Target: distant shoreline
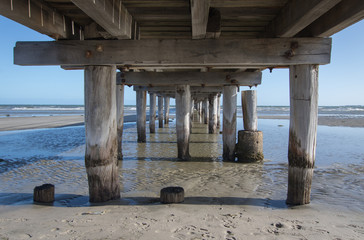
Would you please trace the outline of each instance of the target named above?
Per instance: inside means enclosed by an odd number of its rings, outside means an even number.
[[[23,130],[30,129],[53,128],[75,126],[79,126],[84,125],[84,115],[64,115],[62,116],[48,116],[26,117],[14,117],[0,118],[0,131],[6,131]],[[346,118],[331,116],[319,116],[318,125],[331,126],[354,127],[364,128],[364,118],[361,117],[357,118]],[[273,115],[264,115],[262,116],[258,116],[259,119],[272,119],[289,120],[289,116]],[[124,122],[136,122],[136,115],[128,115],[124,117]],[[170,116],[171,120],[174,116]],[[241,119],[241,115],[237,118]]]

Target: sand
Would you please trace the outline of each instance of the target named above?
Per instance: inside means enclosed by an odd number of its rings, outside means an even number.
[[[364,239],[363,178],[364,168],[360,165],[345,169],[337,167],[316,169],[313,184],[312,201],[310,205],[292,207],[286,206],[284,202],[287,186],[287,164],[273,164],[268,161],[264,164],[243,164],[212,162],[203,162],[206,154],[221,156],[221,146],[215,142],[214,136],[204,134],[206,126],[195,125],[191,141],[191,155],[198,157],[195,162],[177,162],[169,160],[158,160],[175,154],[174,125],[158,130],[158,134],[150,135],[147,144],[136,143],[136,128],[129,128],[124,133],[123,149],[126,158],[120,163],[121,199],[103,204],[88,204],[88,191],[86,174],[83,161],[64,161],[42,160],[0,174],[1,189],[0,194],[0,239],[164,239]],[[52,205],[35,205],[32,200],[32,188],[46,182],[50,182],[56,185],[56,202]],[[183,186],[186,192],[185,201],[180,204],[159,204],[159,189],[171,185]],[[150,160],[134,161],[148,157]]]

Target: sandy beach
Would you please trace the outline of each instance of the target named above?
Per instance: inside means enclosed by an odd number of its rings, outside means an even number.
[[[75,160],[63,160],[41,159],[19,167],[8,170],[0,174],[0,239],[193,239],[364,239],[364,187],[363,183],[364,169],[362,164],[339,165],[331,164],[327,167],[319,163],[328,153],[336,155],[330,148],[321,148],[322,142],[318,142],[318,166],[315,170],[312,191],[312,203],[305,206],[290,207],[285,204],[287,184],[287,170],[286,151],[268,152],[277,149],[286,149],[285,143],[272,140],[270,136],[264,147],[268,149],[264,163],[248,164],[225,163],[221,161],[221,135],[207,135],[207,126],[203,124],[195,124],[192,132],[190,150],[194,160],[190,162],[175,161],[176,150],[175,127],[174,122],[162,129],[158,129],[157,134],[147,134],[147,143],[137,143],[135,125],[131,125],[125,129],[123,137],[123,148],[124,160],[119,163],[120,170],[121,199],[103,204],[89,204],[88,199],[88,190],[86,174],[82,157]],[[33,188],[44,183],[51,183],[56,185],[56,201],[51,205],[33,205]],[[159,190],[167,186],[182,186],[185,190],[185,201],[180,204],[159,204]],[[288,120],[267,120],[263,119],[259,126],[267,134],[271,133],[265,129],[283,132],[284,140],[288,133]],[[49,121],[47,127],[58,127],[57,123],[63,118],[64,127],[81,123],[82,119],[78,116],[78,122],[67,122],[67,117],[60,117],[53,123]],[[342,129],[338,127],[319,129],[319,136]],[[81,145],[64,153],[74,156],[74,152],[82,153],[85,147]],[[32,127],[44,127],[43,123],[36,123],[39,117],[33,117]],[[343,156],[348,156],[353,149],[342,149]],[[76,130],[83,131],[82,127],[71,127],[64,130]],[[276,162],[273,158],[282,158],[284,163]],[[273,135],[281,139],[281,135]],[[56,128],[54,134],[59,134]]]

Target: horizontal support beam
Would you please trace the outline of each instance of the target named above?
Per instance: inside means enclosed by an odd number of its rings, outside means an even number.
[[[330,62],[331,48],[331,38],[275,38],[263,39],[223,40],[208,39],[202,40],[100,40],[74,41],[28,42],[17,42],[14,51],[14,63],[18,65],[106,65],[131,66],[177,66],[186,65],[213,66],[225,65],[236,66],[261,66],[265,67],[284,66],[304,64],[327,64]]]
[[[337,5],[331,9],[298,34],[298,36],[303,37],[328,37],[340,31],[361,20],[364,19],[364,0],[343,0]]]
[[[283,8],[280,13],[268,26],[267,30],[268,36],[277,37],[293,37],[299,32],[314,21],[342,0],[290,0]]]
[[[190,0],[191,13],[192,31],[192,38],[195,39],[201,39],[205,38],[207,26],[209,15],[210,0]]]
[[[171,92],[175,91],[175,86],[157,86],[153,87],[147,86],[135,86],[133,87],[134,91],[135,91],[139,90],[153,92]],[[222,87],[203,87],[191,86],[190,89],[191,93],[205,93],[218,92],[222,92]]]
[[[46,4],[45,1],[34,0],[30,1],[20,0],[6,0],[8,1],[2,0],[4,1],[0,1],[0,15],[1,15],[32,29],[38,32],[49,36],[55,39],[82,39],[82,29],[79,28],[81,27],[68,18],[58,12]]]
[[[117,82],[128,85],[155,86],[187,85],[194,86],[221,86],[228,85],[253,86],[261,84],[262,72],[235,72],[231,73],[223,72],[126,72],[124,73],[117,73]]]
[[[128,11],[123,5],[121,1],[101,0],[92,1],[78,0],[72,0],[72,2],[97,23],[105,29],[110,35],[119,39],[130,39],[131,37],[132,18]]]

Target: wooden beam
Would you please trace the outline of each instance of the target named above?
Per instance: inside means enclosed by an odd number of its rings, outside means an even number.
[[[169,120],[170,104],[170,97],[166,97],[168,96],[164,97],[164,122],[167,126],[169,124]]]
[[[243,67],[246,66],[284,66],[304,64],[326,64],[330,62],[331,46],[331,38],[277,38],[263,39],[225,40],[207,39],[198,41],[192,40],[99,40],[77,41],[35,42],[17,42],[14,51],[14,63],[18,65],[102,65],[115,64],[119,66],[187,66],[195,65],[204,66],[212,66],[226,65]]]
[[[135,91],[140,90],[152,92],[175,92],[175,87],[173,86],[157,86],[153,87],[147,86],[134,86],[133,89]],[[209,93],[214,92],[219,93],[217,92],[222,92],[222,87],[199,87],[195,86],[190,88],[191,95],[193,93]]]
[[[249,131],[256,131],[258,130],[257,126],[258,124],[257,109],[257,97],[256,90],[247,90],[241,92],[241,100],[242,104],[243,120],[244,130]]]
[[[137,141],[140,142],[146,142],[146,92],[144,91],[136,91],[136,97],[137,117],[137,137],[138,135]]]
[[[150,133],[155,133],[155,129],[156,111],[156,94],[154,93],[149,93],[150,95],[150,100],[149,121]]]
[[[214,94],[210,94],[208,99],[209,103],[209,120],[208,124],[209,134],[213,134],[217,133],[217,99],[218,97],[216,93]]]
[[[340,0],[290,0],[282,9],[279,15],[269,24],[267,28],[267,32],[268,36],[275,37],[293,37],[299,32],[310,24],[326,12],[340,2]]]
[[[331,9],[298,34],[298,36],[303,37],[328,37],[338,32],[363,19],[364,19],[364,0],[343,0],[337,5]]]
[[[215,8],[210,8],[209,13],[208,22],[206,30],[206,38],[216,39],[220,37],[221,31],[221,15],[219,10]]]
[[[195,39],[201,39],[205,38],[207,26],[209,15],[210,0],[190,0],[191,13],[192,29],[192,38]]]
[[[132,30],[132,18],[127,9],[123,6],[122,1],[108,0],[96,0],[92,1],[76,0],[72,0],[73,3],[85,13],[101,26],[110,34],[115,37],[119,39],[130,39]]]
[[[164,119],[163,112],[163,98],[162,96],[158,96],[158,118],[159,128],[163,128]]]
[[[2,0],[4,1],[0,1],[0,14],[12,20],[30,28],[38,32],[49,36],[55,39],[82,39],[82,28],[73,21],[52,8],[47,4],[43,1],[35,0],[30,1],[20,0],[15,0],[9,1]]]
[[[236,135],[236,125],[237,103],[237,92],[238,88],[235,86],[224,86],[223,97],[223,137],[222,135],[223,141],[223,160],[228,161],[235,161],[235,157]]]
[[[120,84],[122,85],[116,85],[116,96],[117,116],[117,131],[118,151],[118,160],[122,160],[123,156],[122,151],[122,140],[124,121],[124,85]]]
[[[252,86],[256,85],[261,84],[261,80],[262,74],[261,72],[125,72],[123,78],[121,72],[117,74],[117,78],[122,78],[120,81],[127,85],[158,86],[168,86],[175,85],[188,84],[194,86],[199,86],[202,88],[193,88],[193,90],[200,90],[201,92],[205,92],[201,86],[210,87],[212,88],[205,88],[209,91],[214,89],[211,87],[218,87],[212,92],[217,92],[221,91],[221,88],[223,85],[232,84],[243,86]]]

